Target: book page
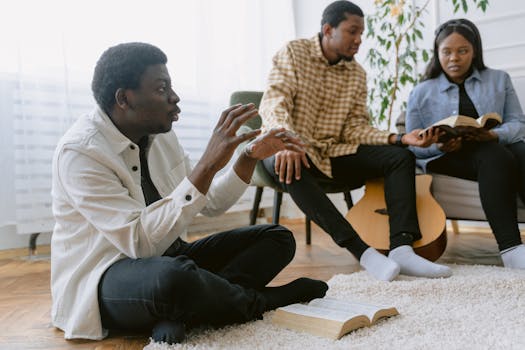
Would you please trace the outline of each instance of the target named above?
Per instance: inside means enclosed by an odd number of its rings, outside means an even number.
[[[360,302],[356,301],[345,301],[332,298],[328,298],[318,298],[311,301],[308,305],[326,309],[334,310],[338,310],[351,315],[366,315],[370,321],[373,321],[375,314],[379,311],[383,309],[390,309],[390,306],[377,305],[373,305]]]
[[[502,123],[502,117],[497,113],[488,113],[476,119],[462,115],[455,115],[442,119],[421,131],[419,134],[420,137],[429,130],[435,128],[439,128],[442,132],[446,132],[444,136],[440,138],[439,142],[446,142],[451,138],[460,136],[455,128],[461,126],[468,126],[478,128],[483,127],[486,129],[490,129]]]
[[[356,316],[362,315],[359,313],[349,312],[345,310],[341,310],[326,308],[319,307],[310,305],[300,304],[292,304],[287,306],[279,308],[277,309],[284,311],[305,316],[326,319],[335,321],[343,323],[348,320]]]
[[[457,114],[456,116],[450,116],[446,118],[440,120],[431,125],[430,127],[441,125],[447,125],[451,127],[453,127],[455,126],[458,119],[458,118]]]
[[[479,120],[466,116],[458,115],[456,116],[452,116],[439,121],[432,125],[435,125],[433,126],[447,125],[451,127],[462,126],[466,126],[479,127],[481,126],[478,121]]]
[[[492,112],[494,113],[489,113],[485,114],[477,119],[477,121],[481,126],[487,128],[485,129],[490,129],[502,123],[502,119],[500,115],[498,113]]]
[[[330,298],[319,298],[313,300],[308,304],[293,304],[283,307],[277,308],[272,320],[274,324],[289,328],[335,339],[339,339],[345,334],[357,328],[369,326],[379,319],[385,317],[397,315],[398,313],[395,307],[386,307],[373,305],[356,301],[347,301]]]

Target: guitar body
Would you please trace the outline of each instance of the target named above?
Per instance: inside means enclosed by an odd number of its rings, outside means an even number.
[[[384,192],[384,183],[383,178],[366,181],[365,193],[362,199],[352,207],[346,216],[347,219],[362,239],[370,246],[385,254],[389,251],[390,243],[389,217],[387,213]],[[431,175],[416,175],[416,204],[419,224],[422,238],[413,244],[414,251],[419,255],[431,261],[437,260],[443,253],[446,247],[447,240],[446,231],[446,217],[443,210],[431,194],[430,189],[432,179]]]

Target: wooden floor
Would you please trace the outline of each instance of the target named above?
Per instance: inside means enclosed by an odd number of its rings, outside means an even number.
[[[114,335],[102,341],[64,341],[62,332],[54,328],[50,323],[50,291],[49,284],[50,276],[49,247],[39,247],[38,256],[30,261],[25,250],[0,251],[0,349],[114,349],[142,349],[149,341],[148,334],[129,336]],[[288,282],[300,276],[306,276],[327,281],[336,273],[351,273],[360,270],[358,263],[349,253],[335,245],[328,235],[312,224],[313,245],[307,246],[304,240],[304,223],[296,221],[282,223],[296,232],[297,252],[291,264],[277,276],[271,284],[278,285]],[[448,263],[477,264],[501,264],[494,239],[487,229],[462,230],[460,235],[448,234],[449,241],[446,252],[439,261]]]

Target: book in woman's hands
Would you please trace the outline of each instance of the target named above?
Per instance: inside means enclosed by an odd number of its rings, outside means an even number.
[[[439,139],[439,142],[446,142],[452,138],[461,137],[465,131],[472,133],[472,128],[483,128],[488,130],[493,128],[502,123],[502,117],[497,113],[487,113],[476,119],[471,117],[460,115],[451,116],[441,120],[433,124],[429,127],[423,130],[420,135],[431,129],[438,128],[442,133]]]
[[[359,302],[340,300],[326,297],[312,300],[307,304],[293,304],[283,307],[278,308],[272,318],[273,323],[290,329],[307,332],[317,335],[334,339],[338,339],[347,333],[358,328],[370,326],[374,324],[380,319],[387,317],[394,316],[399,314],[395,307],[387,306],[372,305]]]

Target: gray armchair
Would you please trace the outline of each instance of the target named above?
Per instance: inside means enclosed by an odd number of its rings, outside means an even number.
[[[273,223],[278,224],[279,220],[283,194],[285,190],[280,184],[275,182],[271,176],[267,172],[262,163],[258,162],[250,183],[252,186],[256,186],[256,191],[252,209],[250,213],[250,225],[255,224],[263,191],[266,186],[274,190],[274,195],[272,219]],[[239,91],[232,94],[230,100],[230,105],[240,103],[244,104],[249,103],[254,103],[258,109],[263,93],[259,91]],[[321,183],[321,186],[326,193],[336,193],[343,192],[346,203],[349,209],[353,206],[353,202],[350,192],[353,189],[346,185],[335,184],[331,183]],[[256,129],[261,127],[262,123],[261,117],[259,115],[247,121],[239,130],[238,133],[244,133],[251,130]],[[311,244],[311,220],[307,217],[305,218],[306,240],[306,244]],[[239,149],[243,148],[245,144],[240,144]]]

